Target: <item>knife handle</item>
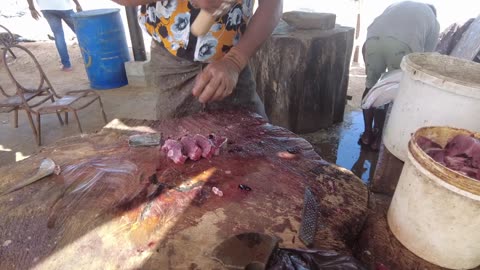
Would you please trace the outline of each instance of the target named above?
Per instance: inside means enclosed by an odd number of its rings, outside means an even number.
[[[212,14],[208,12],[205,10],[201,9],[198,15],[193,23],[192,22],[191,28],[191,32],[194,36],[199,37],[204,35],[207,34],[210,29],[214,24],[215,23],[215,19]]]

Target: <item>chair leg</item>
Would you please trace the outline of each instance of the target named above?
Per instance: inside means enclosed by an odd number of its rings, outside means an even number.
[[[38,135],[37,135],[38,133],[36,128],[33,122],[33,120],[32,116],[30,112],[26,111],[27,116],[29,121],[29,123],[31,127],[33,134],[38,145],[40,145],[40,142],[38,140]]]
[[[66,111],[64,112],[65,124],[68,125],[68,111]]]
[[[14,120],[13,124],[14,128],[18,128],[18,109],[15,109],[14,112]]]
[[[74,110],[73,113],[78,125],[78,127],[80,131],[80,133],[84,133],[83,132],[79,118],[76,110]]]
[[[56,113],[58,118],[61,125],[62,126],[64,126],[64,122],[61,117],[61,113],[57,111]]]
[[[37,139],[38,137],[37,142],[40,147],[41,144],[41,138],[42,140],[41,135],[41,115],[39,114],[37,114],[37,124],[38,128]]]
[[[56,111],[57,116],[62,127],[64,124],[64,123],[61,117],[60,112]],[[54,97],[52,95],[51,100],[53,104],[55,101]]]
[[[100,96],[98,99],[100,106],[103,117],[105,124],[107,124],[107,118],[106,114],[104,110],[103,104],[100,98]]]
[[[8,49],[8,50],[14,59],[17,59],[16,55],[15,55],[11,49]]]

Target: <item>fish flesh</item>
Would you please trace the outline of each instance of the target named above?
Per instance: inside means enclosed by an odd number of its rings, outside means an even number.
[[[215,151],[215,150],[214,146],[211,141],[204,136],[199,134],[198,134],[194,136],[194,139],[196,143],[202,150],[202,157],[208,159],[212,157]]]
[[[467,176],[475,179],[480,180],[480,140],[472,136],[466,135],[457,135],[448,141],[448,142],[444,149],[440,145],[425,137],[420,137],[417,139],[417,143],[422,150],[434,160],[450,169]]]
[[[169,158],[176,164],[184,164],[187,159],[187,157],[183,152],[183,145],[179,142],[175,140],[169,139],[164,143],[164,144],[161,149],[166,153],[168,158]]]
[[[196,161],[202,158],[202,149],[196,144],[196,140],[192,137],[187,135],[187,136],[182,137],[180,141],[183,147],[183,149],[186,154],[190,160]]]
[[[183,164],[188,159],[193,161],[197,161],[202,158],[210,159],[213,155],[218,156],[223,148],[225,148],[227,144],[227,138],[211,134],[207,137],[197,134],[193,136],[187,135],[183,136],[179,141],[170,139],[167,140],[161,148],[174,163],[179,164]]]
[[[217,156],[220,154],[221,149],[222,149],[227,146],[228,139],[224,137],[218,136],[217,136],[214,134],[210,134],[209,136],[209,140],[210,140],[214,147],[214,155]]]

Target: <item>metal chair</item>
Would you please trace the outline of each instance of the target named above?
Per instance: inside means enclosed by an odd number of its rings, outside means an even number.
[[[83,90],[67,91],[65,96],[60,96],[54,89],[38,61],[32,53],[26,48],[20,45],[15,44],[4,49],[3,54],[4,63],[5,62],[8,50],[19,50],[27,54],[34,63],[37,70],[40,76],[40,81],[38,87],[35,89],[27,88],[19,81],[18,76],[22,71],[11,70],[10,65],[5,65],[10,78],[14,81],[17,87],[17,94],[20,98],[22,102],[22,108],[24,108],[29,116],[29,121],[31,121],[31,114],[35,114],[37,122],[36,133],[36,140],[39,146],[41,144],[41,115],[56,113],[61,124],[64,125],[60,113],[65,112],[65,124],[68,124],[68,113],[72,112],[76,120],[80,132],[83,133],[80,121],[78,115],[78,111],[87,107],[91,104],[98,100],[102,114],[104,122],[107,123],[107,119],[100,96],[92,90]],[[40,91],[45,92],[52,97],[52,104],[42,102],[38,107],[29,105],[29,101],[26,96],[31,93],[36,93]],[[32,121],[31,125],[34,126]]]
[[[3,48],[8,47],[10,46],[18,43],[15,37],[11,32],[9,29],[2,25],[0,25],[0,44],[1,44]],[[10,53],[14,59],[16,59],[16,55],[10,50],[9,51]]]
[[[13,124],[14,128],[18,128],[18,110],[25,110],[33,133],[36,138],[37,132],[31,115],[25,107],[25,102],[29,108],[34,108],[45,102],[50,100],[53,102],[55,97],[50,93],[41,87],[37,90],[28,90],[23,92],[23,96],[17,91],[9,91],[5,90],[1,85],[0,88],[0,113],[14,113],[14,119]],[[10,53],[10,54],[14,55],[8,47],[4,47],[4,54]],[[4,62],[5,66],[10,64],[5,61]],[[61,124],[63,124],[62,118],[59,118]]]
[[[0,85],[0,94],[4,96],[0,100],[0,113],[9,113],[14,112],[14,128],[18,128],[18,111],[23,109],[23,101],[19,94],[8,94]],[[36,97],[44,95],[44,93],[40,91],[37,92],[27,93],[24,94],[24,100],[29,101]],[[32,108],[33,107],[54,97],[52,96],[45,96],[45,98],[35,104],[31,104]],[[34,134],[36,137],[36,130],[33,124],[33,120],[31,118],[31,114],[30,116],[27,111],[27,116],[29,115],[30,120],[30,124],[32,128]]]

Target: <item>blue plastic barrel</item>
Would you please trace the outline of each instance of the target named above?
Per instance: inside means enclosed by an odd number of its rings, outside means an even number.
[[[120,14],[118,9],[99,9],[79,12],[74,15],[74,23],[77,37],[84,61],[87,74],[92,88],[97,89],[106,89],[117,88],[128,84],[124,63],[129,61],[129,53],[124,29]]]

